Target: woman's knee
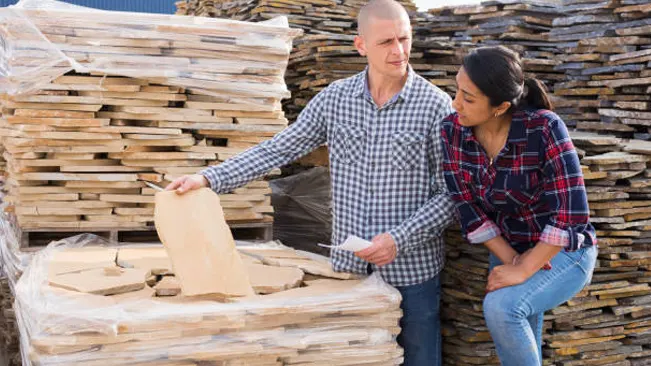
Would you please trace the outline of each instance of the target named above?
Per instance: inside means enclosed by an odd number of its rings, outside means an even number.
[[[526,315],[518,305],[519,301],[519,296],[511,296],[508,291],[499,290],[488,293],[485,297],[483,303],[483,310],[485,321],[489,324],[503,323],[509,320],[525,319]]]

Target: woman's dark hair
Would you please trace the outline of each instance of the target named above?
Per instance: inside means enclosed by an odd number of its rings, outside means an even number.
[[[509,110],[528,108],[553,110],[553,106],[546,91],[546,88],[542,82],[534,78],[525,78],[520,57],[517,53],[503,46],[484,47],[473,50],[464,58],[462,64],[465,71],[474,84],[488,97],[492,106],[497,106],[506,101],[511,102],[512,106]]]

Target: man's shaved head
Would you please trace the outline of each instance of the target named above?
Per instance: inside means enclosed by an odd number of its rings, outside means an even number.
[[[399,19],[402,17],[408,21],[409,21],[409,15],[403,6],[395,0],[372,0],[362,7],[358,15],[358,34],[363,35],[364,31],[369,23],[370,18],[389,20]]]

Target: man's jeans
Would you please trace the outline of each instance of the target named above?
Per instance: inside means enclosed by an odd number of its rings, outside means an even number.
[[[483,310],[485,319],[502,365],[507,366],[542,366],[542,356],[541,343],[544,312],[560,305],[570,299],[580,291],[590,282],[596,262],[597,252],[596,245],[573,252],[560,251],[551,261],[552,270],[540,270],[525,282],[519,285],[503,288],[487,294],[483,303]],[[490,254],[490,269],[501,264],[498,258]]]
[[[404,313],[400,323],[402,330],[398,338],[398,342],[404,349],[404,366],[440,366],[442,362],[441,349],[441,330],[439,314],[441,285],[439,275],[417,285],[397,287],[402,296],[401,307]]]

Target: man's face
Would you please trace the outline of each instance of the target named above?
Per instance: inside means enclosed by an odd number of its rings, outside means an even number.
[[[379,19],[371,16],[361,36],[356,37],[355,44],[360,54],[367,57],[368,62],[372,69],[383,75],[391,77],[401,77],[406,74],[410,54],[412,38],[410,21],[407,17],[402,17],[390,20],[384,19]]]

